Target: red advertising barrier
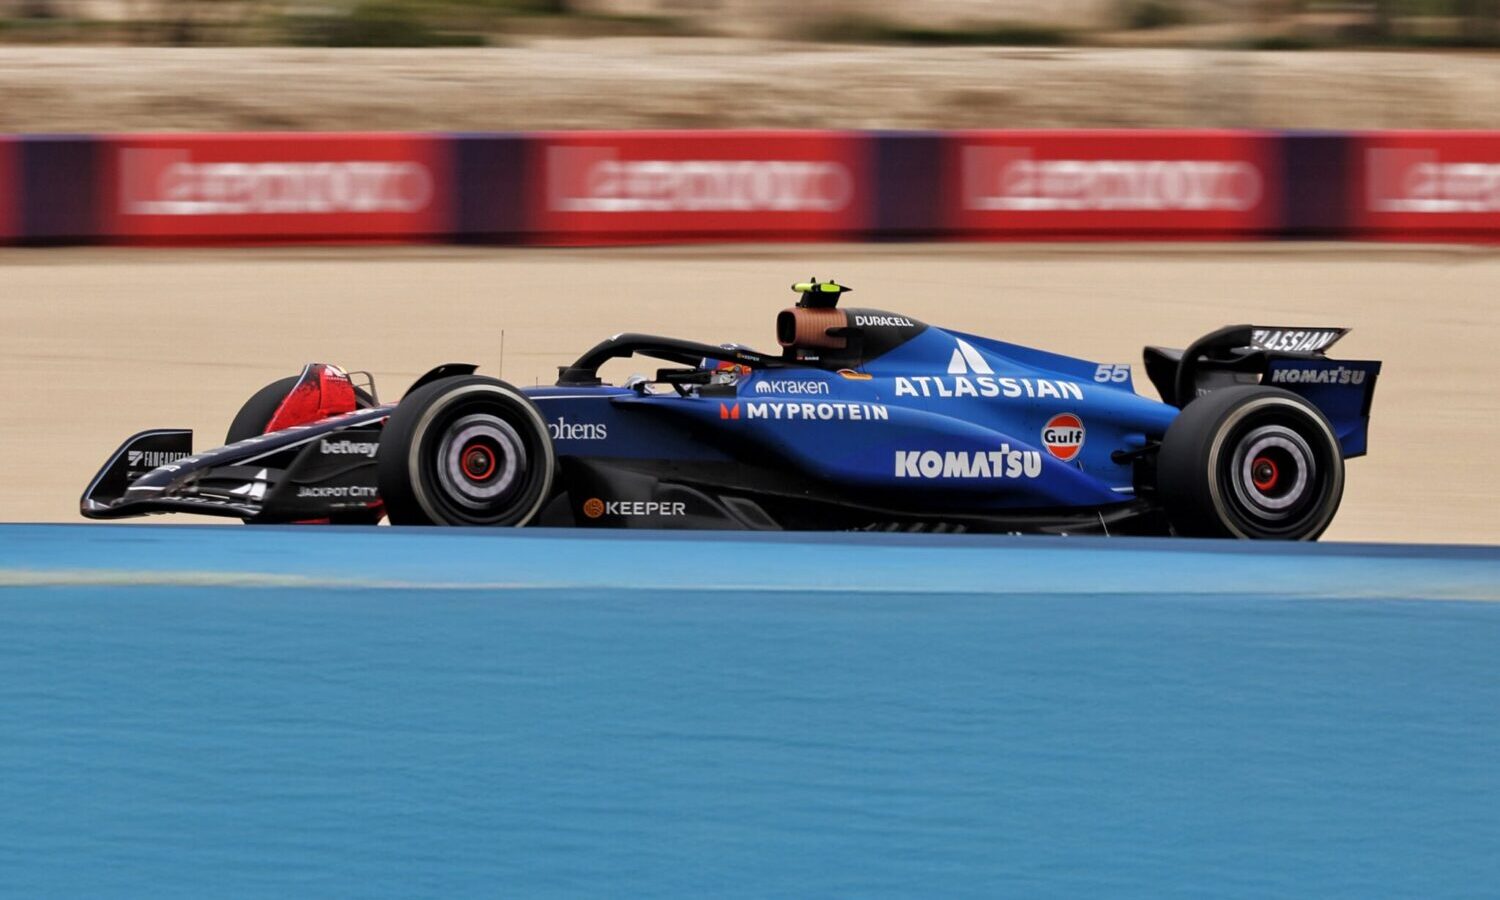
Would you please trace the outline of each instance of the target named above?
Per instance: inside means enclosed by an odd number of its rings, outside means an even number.
[[[1373,132],[1353,135],[1349,224],[1355,232],[1387,238],[1433,239],[1445,237],[1492,240],[1500,238],[1500,132]]]
[[[334,134],[121,135],[111,138],[103,155],[101,211],[105,234],[127,241],[250,241],[421,240],[439,238],[450,229],[453,188],[446,138],[428,135]]]
[[[536,242],[562,244],[751,239],[756,240],[848,239],[864,229],[873,201],[864,136],[856,133],[792,131],[677,131],[671,132],[571,132],[534,135],[530,158],[529,227]]]
[[[12,139],[0,135],[0,241],[6,241],[18,235],[23,199],[20,191],[21,183],[17,170],[17,143]]]
[[[0,136],[0,242],[81,243],[431,242],[573,244],[842,240],[1371,238],[1500,242],[1500,132],[1083,131],[662,131],[447,134],[180,134]]]
[[[1215,237],[1254,236],[1275,230],[1281,215],[1282,170],[1276,134],[1232,131],[970,131],[948,133],[943,167],[948,229],[959,237],[1004,237],[1089,236],[1131,238],[1166,235]]]

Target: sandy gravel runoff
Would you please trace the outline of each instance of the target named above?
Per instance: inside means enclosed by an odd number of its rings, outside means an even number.
[[[773,314],[794,299],[787,285],[808,276],[835,277],[857,289],[850,301],[1101,361],[1138,363],[1143,343],[1182,344],[1215,327],[1240,321],[1354,326],[1334,355],[1385,360],[1374,406],[1370,456],[1352,462],[1343,506],[1329,539],[1500,543],[1500,469],[1486,460],[1500,433],[1500,396],[1493,367],[1500,326],[1495,310],[1500,254],[1469,248],[1248,244],[1184,246],[854,245],[573,250],[436,248],[184,250],[6,250],[0,260],[0,520],[79,521],[75,503],[87,481],[124,436],[146,427],[192,427],[200,448],[217,445],[240,403],[261,386],[316,359],[374,372],[384,395],[396,398],[416,375],[438,362],[469,361],[521,385],[551,381],[556,369],[603,336],[630,329],[774,347]],[[651,365],[643,361],[605,370],[616,378]],[[1137,364],[1137,389],[1153,393]]]
[[[727,38],[636,38],[522,38],[515,46],[477,49],[338,50],[273,48],[0,47],[0,132],[142,130],[483,130],[583,128],[784,127],[811,128],[1078,127],[1489,128],[1500,126],[1500,57],[1490,54],[1391,52],[1253,52],[1184,49],[933,47],[834,45]]]

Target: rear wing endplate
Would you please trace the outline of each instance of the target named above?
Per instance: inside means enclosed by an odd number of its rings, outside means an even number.
[[[1329,360],[1325,352],[1351,331],[1342,327],[1303,327],[1236,325],[1217,330],[1193,342],[1185,351],[1146,346],[1144,356],[1146,372],[1165,402],[1181,408],[1201,395],[1237,384],[1262,384],[1282,388],[1301,395],[1323,412],[1338,434],[1345,457],[1359,456],[1365,452],[1371,401],[1380,361]]]

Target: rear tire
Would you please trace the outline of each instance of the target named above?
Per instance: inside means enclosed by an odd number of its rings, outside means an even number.
[[[1157,489],[1176,533],[1187,536],[1296,540],[1315,540],[1330,524],[1341,500],[1344,483],[1343,456],[1336,434],[1321,412],[1299,396],[1283,390],[1259,386],[1239,386],[1216,390],[1188,404],[1167,430],[1157,461]]]
[[[382,434],[377,460],[379,491],[392,524],[522,526],[532,519],[549,500],[556,461],[547,425],[534,404],[510,384],[488,377],[468,375],[441,379],[413,390],[394,410]]]

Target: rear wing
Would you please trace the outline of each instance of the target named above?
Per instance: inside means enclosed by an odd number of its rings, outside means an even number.
[[[1148,346],[1143,351],[1146,373],[1165,401],[1180,408],[1210,391],[1238,384],[1267,384],[1297,393],[1319,408],[1334,427],[1346,457],[1362,455],[1366,450],[1369,413],[1375,384],[1381,368],[1380,361],[1329,360],[1325,352],[1349,332],[1349,328],[1236,325],[1217,330],[1193,342],[1185,351]]]

